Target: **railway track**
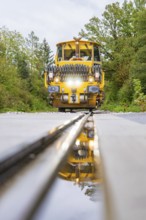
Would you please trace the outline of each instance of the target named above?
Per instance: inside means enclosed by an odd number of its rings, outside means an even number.
[[[73,119],[51,130],[46,134],[37,140],[31,141],[24,145],[17,146],[8,152],[4,152],[0,157],[0,185],[1,183],[0,192],[0,213],[1,219],[12,220],[27,220],[32,219],[40,205],[41,205],[46,194],[49,190],[58,173],[59,170],[63,163],[66,159],[70,151],[71,147],[82,130],[85,124],[88,120],[91,114],[81,114]]]
[[[102,182],[104,199],[103,203],[105,220],[127,220],[131,219],[135,220],[139,219],[141,220],[146,219],[146,212],[144,204],[145,200],[146,164],[145,160],[146,150],[145,144],[146,136],[145,114],[141,115],[137,114],[133,117],[140,118],[140,123],[135,122],[131,113],[130,120],[124,119],[125,115],[113,114],[107,114],[94,110],[92,119],[91,114],[81,114],[69,121],[51,130],[38,139],[34,139],[35,137],[28,134],[33,140],[27,142],[27,144],[19,145],[11,149],[8,145],[12,146],[10,141],[14,135],[12,131],[13,125],[21,128],[19,122],[27,122],[20,132],[16,128],[17,134],[15,137],[17,139],[21,133],[26,132],[20,139],[26,137],[27,133],[24,128],[28,127],[32,123],[31,131],[36,124],[41,127],[44,125],[44,130],[40,129],[35,129],[38,135],[48,127],[53,128],[48,123],[55,122],[54,118],[58,120],[57,112],[53,119],[47,114],[47,118],[44,114],[39,122],[37,115],[29,117],[20,117],[16,122],[17,117],[1,116],[1,132],[7,138],[7,133],[11,134],[10,140],[6,140],[7,144],[1,140],[0,169],[0,219],[9,220],[42,220],[50,218],[52,209],[48,210],[52,205],[55,213],[58,217],[53,219],[64,219],[62,213],[68,211],[73,217],[79,208],[81,214],[87,209],[81,201],[77,199],[75,205],[78,209],[72,211],[74,204],[76,194],[73,200],[72,187],[70,192],[68,189],[69,182],[65,181],[65,186],[60,178],[53,184],[59,171],[64,175],[64,179],[68,177],[63,169],[66,165],[62,166],[71,150],[71,154],[77,152],[72,150],[75,146],[71,149],[72,144],[76,140],[83,140],[77,137],[81,131],[84,125],[84,131],[90,136],[91,146],[92,148],[92,136],[94,136],[94,141],[97,145],[94,149],[100,149],[100,155],[98,151],[94,152],[94,160],[96,165],[98,165],[98,160],[95,159],[99,157],[99,168],[101,165],[101,177],[104,181]],[[95,133],[91,130],[85,130],[91,121],[96,128]],[[68,118],[72,117],[70,113],[65,114],[60,114],[60,118],[64,117],[60,122]],[[56,184],[59,180],[62,185],[56,190]],[[6,124],[10,120],[9,127],[12,128],[7,130]],[[67,165],[71,161],[71,165],[73,166],[72,160],[67,159]],[[81,156],[86,152],[79,151]],[[97,203],[97,208],[99,208],[100,201]],[[55,202],[52,204],[53,198],[56,198]],[[63,196],[59,196],[61,191]],[[70,159],[74,159],[73,157],[69,156]],[[51,203],[48,202],[51,197]],[[92,213],[90,212],[90,220]],[[86,219],[89,219],[87,214]],[[41,217],[46,215],[46,218]],[[56,197],[53,195],[56,193]],[[62,168],[61,172],[59,169]],[[73,174],[71,177],[74,178]]]

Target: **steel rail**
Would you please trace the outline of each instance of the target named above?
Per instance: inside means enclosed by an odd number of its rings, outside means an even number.
[[[61,130],[63,131],[63,135],[59,137],[56,141],[48,144],[49,146],[40,154],[30,164],[23,168],[21,174],[18,173],[18,177],[14,177],[11,181],[5,188],[0,191],[1,195],[0,211],[0,215],[2,219],[13,220],[28,220],[32,219],[35,214],[40,206],[46,194],[49,190],[61,166],[65,160],[73,144],[80,133],[90,114],[81,117],[76,120],[75,124],[71,123],[71,127],[66,130],[67,131]],[[13,210],[12,212],[8,212],[7,210]]]
[[[12,148],[11,150],[3,152],[0,156],[0,175],[10,169],[18,163],[30,155],[38,152],[48,146],[48,144],[54,141],[54,137],[59,136],[61,133],[63,131],[80,119],[85,115],[83,114],[78,116],[77,116],[71,120],[67,121],[64,123],[55,128],[52,129],[47,133],[43,135],[42,136],[42,137],[35,140],[30,140],[23,144],[23,143]]]

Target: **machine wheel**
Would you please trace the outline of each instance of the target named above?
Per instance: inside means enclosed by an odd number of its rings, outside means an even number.
[[[89,108],[89,112],[92,112],[93,110],[93,108]]]
[[[58,108],[58,112],[65,112],[65,108]]]

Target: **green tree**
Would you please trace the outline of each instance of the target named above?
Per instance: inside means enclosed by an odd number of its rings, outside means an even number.
[[[30,74],[29,70],[29,66],[26,58],[24,57],[26,56],[22,56],[18,58],[18,64],[17,65],[18,69],[18,73],[22,79],[27,79],[28,78]]]
[[[53,55],[49,45],[46,40],[47,39],[44,39],[40,46],[41,56],[40,55],[42,62],[42,64],[43,68],[47,66],[48,65],[49,65],[53,64],[54,60],[54,55]]]
[[[139,10],[144,9],[146,5],[146,1],[144,0],[134,0],[134,3],[137,9]]]
[[[89,20],[89,23],[85,24],[84,28],[86,29],[81,29],[80,33],[79,34],[80,36],[92,41],[98,42],[102,42],[103,33],[102,32],[102,24],[99,18],[94,16],[94,17]]]
[[[137,51],[136,51],[134,60],[132,65],[131,70],[133,77],[139,79],[141,82],[142,86],[142,90],[146,95],[146,9],[143,9],[143,10],[139,12],[137,17],[136,24],[137,35],[136,44]]]
[[[141,110],[144,111],[146,110],[146,95],[144,95],[144,93],[142,91],[141,83],[139,79],[135,79],[133,80],[134,90],[133,100],[134,104],[135,104],[141,107]]]
[[[18,32],[14,31],[9,31],[7,28],[3,27],[4,28],[0,28],[0,38],[2,43],[5,48],[5,59],[7,63],[11,63],[12,64],[17,65],[18,57],[21,56],[23,50],[24,53],[25,49],[25,40],[22,35]]]
[[[38,38],[35,35],[33,31],[31,35],[27,41],[20,33],[15,31],[11,31],[4,27],[0,29],[0,112],[9,110],[18,111],[42,110],[48,108],[47,103],[47,92],[44,87],[43,83],[43,79],[39,78],[39,70],[38,65],[41,65],[41,69],[46,61],[45,58],[39,55],[42,54],[41,45]]]
[[[30,71],[32,75],[34,70],[35,71],[36,71],[38,66],[40,65],[38,65],[39,61],[39,48],[40,46],[39,39],[35,34],[33,30],[29,35],[28,33],[28,38],[26,38],[26,44],[27,52],[29,56],[29,61]]]

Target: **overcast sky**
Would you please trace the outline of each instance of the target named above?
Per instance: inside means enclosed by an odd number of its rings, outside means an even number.
[[[5,26],[11,30],[15,30],[21,32],[25,36],[33,30],[40,39],[46,38],[46,39],[54,52],[56,43],[61,41],[73,39],[73,36],[77,36],[79,32],[89,20],[91,17],[101,15],[103,12],[106,5],[118,1],[114,0],[0,0],[0,27]],[[121,3],[125,0],[119,0]]]

